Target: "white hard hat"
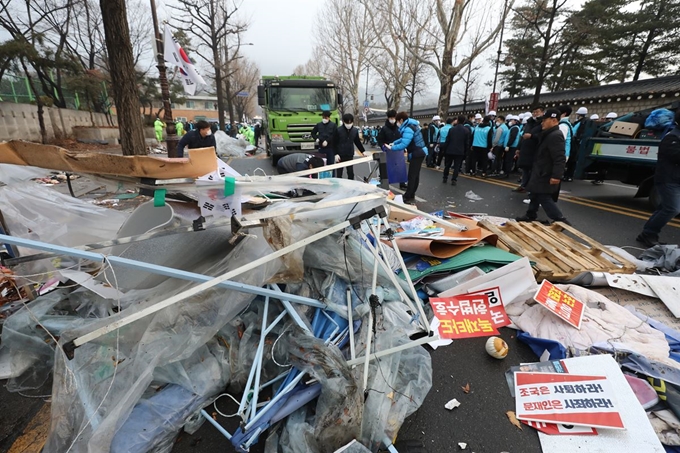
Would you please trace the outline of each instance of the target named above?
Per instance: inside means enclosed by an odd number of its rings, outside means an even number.
[[[510,114],[508,114],[505,119],[507,120],[505,121],[511,121],[515,119],[514,115]]]
[[[494,116],[498,115],[496,113],[496,111],[492,110],[488,112],[488,115],[490,116]]]
[[[434,115],[436,116],[433,116],[432,121],[440,121],[441,119],[442,118],[438,115]]]
[[[599,120],[599,116],[598,114],[594,114],[590,116],[590,119],[593,120]]]
[[[481,114],[477,113],[476,115],[475,113],[475,119],[481,119],[483,118]]]
[[[525,112],[524,115],[525,118],[528,118],[532,116],[532,113],[530,112]]]
[[[588,113],[588,109],[585,107],[580,107],[576,112],[577,115],[587,115]]]
[[[618,117],[617,113],[613,112],[609,112],[606,116],[605,118],[608,119],[616,119]]]

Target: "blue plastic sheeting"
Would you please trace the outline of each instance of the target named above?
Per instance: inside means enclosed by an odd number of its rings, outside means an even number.
[[[174,441],[172,434],[177,432],[184,424],[187,418],[204,404],[205,398],[195,394],[177,385],[168,385],[160,391],[149,398],[140,400],[125,422],[117,432],[112,442],[110,452],[115,453],[144,453],[158,446],[158,439],[168,439],[170,447]]]
[[[537,357],[541,357],[545,350],[548,350],[550,354],[549,360],[560,360],[567,357],[567,350],[562,344],[556,341],[552,340],[533,337],[529,334],[522,331],[518,331],[517,338],[521,341],[528,345],[537,356]]]
[[[552,340],[547,340],[544,338],[539,338],[533,337],[527,333],[519,330],[517,332],[517,339],[529,346],[537,357],[541,357],[546,349],[550,352],[550,360],[559,360],[567,358],[567,349],[559,342]]]
[[[654,319],[637,311],[634,307],[630,306],[625,307],[632,313],[636,315],[639,319],[646,322],[655,329],[664,333],[670,348],[670,352],[669,356],[674,360],[680,362],[680,332],[677,331],[669,327],[662,322]]]

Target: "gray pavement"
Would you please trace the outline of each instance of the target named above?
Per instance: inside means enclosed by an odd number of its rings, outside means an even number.
[[[503,373],[510,366],[537,359],[526,346],[515,339],[513,329],[501,329],[501,335],[511,347],[507,359],[495,360],[484,352],[484,338],[461,340],[431,352],[433,367],[433,386],[420,410],[407,419],[398,435],[400,440],[410,439],[421,441],[428,453],[459,451],[458,442],[468,443],[467,451],[479,453],[532,453],[541,451],[535,430],[527,427],[520,431],[508,422],[505,412],[514,409],[514,399],[510,397]],[[651,211],[646,199],[633,199],[635,189],[618,183],[594,186],[585,180],[562,184],[564,192],[558,205],[577,229],[606,245],[641,247],[634,239]],[[460,178],[456,187],[441,183],[441,172],[423,167],[417,196],[425,200],[417,205],[423,211],[447,209],[458,212],[481,212],[496,216],[515,217],[525,213],[524,195],[511,192],[517,176],[507,180]],[[44,402],[38,398],[27,398],[5,391],[4,384],[0,391],[0,452],[8,451],[12,443]],[[205,452],[232,452],[234,447],[206,422],[195,435],[181,434],[172,453]],[[239,172],[252,174],[258,167],[270,174],[276,173],[269,160],[260,157],[234,160],[230,164]],[[669,243],[680,243],[680,226],[669,226],[662,233],[662,240]],[[449,411],[443,405],[454,397],[462,403],[459,408]],[[465,197],[465,193],[471,190],[483,199],[474,202]],[[235,429],[235,420],[219,418],[230,431]],[[362,165],[356,171],[358,178],[368,174],[368,166]],[[250,450],[262,453],[264,440]],[[471,392],[465,395],[461,387],[469,383]],[[49,389],[42,389],[33,395],[40,395],[49,393]],[[230,406],[226,403],[220,410],[230,412]]]

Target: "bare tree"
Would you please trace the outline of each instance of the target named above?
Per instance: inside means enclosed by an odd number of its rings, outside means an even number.
[[[428,32],[424,25],[426,21],[424,17],[419,17],[421,0],[360,0],[371,28],[378,31],[376,35],[376,44],[372,49],[370,60],[371,66],[375,68],[385,89],[385,97],[389,107],[398,109],[407,89],[406,98],[413,97],[419,84],[412,81],[419,78],[425,67],[406,47],[411,46],[422,48]],[[429,50],[424,50],[421,58],[429,58]]]
[[[472,62],[465,70],[454,93],[463,105],[463,111],[467,111],[467,107],[468,103],[480,101],[484,99],[483,93],[480,93],[479,79],[479,75],[478,71],[482,68],[478,65],[474,66]]]
[[[515,0],[509,0],[507,8],[498,8],[498,2],[486,0],[422,0],[418,9],[414,14],[420,26],[427,30],[427,39],[419,46],[410,41],[408,35],[399,37],[413,56],[433,69],[440,83],[440,91],[438,99],[438,111],[446,112],[449,106],[453,86],[460,78],[460,73],[477,57],[493,44]],[[472,38],[471,51],[458,61],[454,61],[454,53],[464,40]],[[392,12],[392,20],[398,20],[396,12]]]
[[[260,68],[253,62],[244,57],[232,62],[231,70],[233,71],[230,77],[230,83],[233,91],[231,95],[236,115],[239,118],[254,116],[256,100],[257,88],[260,77]],[[243,93],[249,93],[245,97]]]
[[[231,34],[238,36],[247,29],[247,24],[237,21],[236,15],[239,10],[241,2],[229,4],[226,0],[178,0],[188,15],[184,18],[177,19],[197,38],[199,45],[196,53],[210,66],[214,68],[214,77],[216,89],[218,112],[220,129],[224,131],[225,123],[225,75],[223,71],[225,60],[224,52],[229,50],[229,45],[224,46]],[[227,63],[230,57],[226,55]]]
[[[336,69],[338,78],[334,80],[341,88],[345,95],[345,105],[350,101],[355,115],[359,113],[359,87],[361,75],[368,63],[369,52],[376,39],[376,32],[369,24],[362,5],[352,0],[337,0],[332,2],[324,2],[316,21],[316,31],[318,52]]]
[[[140,105],[137,90],[133,54],[126,12],[125,0],[100,0],[106,44],[110,62],[110,72],[119,125],[122,149],[124,155],[146,154],[146,149],[143,128],[143,124],[140,120]]]

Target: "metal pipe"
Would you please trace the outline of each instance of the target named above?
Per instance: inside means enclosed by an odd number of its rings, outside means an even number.
[[[90,260],[96,262],[103,262],[105,258],[112,264],[116,264],[120,266],[178,279],[197,282],[206,282],[211,281],[213,277],[172,268],[114,256],[106,256],[102,254],[80,250],[76,248],[65,247],[27,239],[18,238],[0,234],[0,242],[43,251],[54,252],[55,254]],[[244,292],[257,295],[279,298],[281,294],[269,289],[237,282],[226,281],[218,284],[217,287]],[[287,299],[292,302],[299,303],[317,308],[326,308],[325,304],[313,299],[286,293]]]
[[[353,310],[351,292],[351,290],[348,286],[347,291],[347,305],[349,328],[350,355],[351,359],[355,359],[354,329],[353,322]]]
[[[203,409],[200,412],[203,417],[209,422],[221,433],[229,440],[231,440],[232,436],[232,435],[227,432],[225,428],[224,428],[215,420]]]

